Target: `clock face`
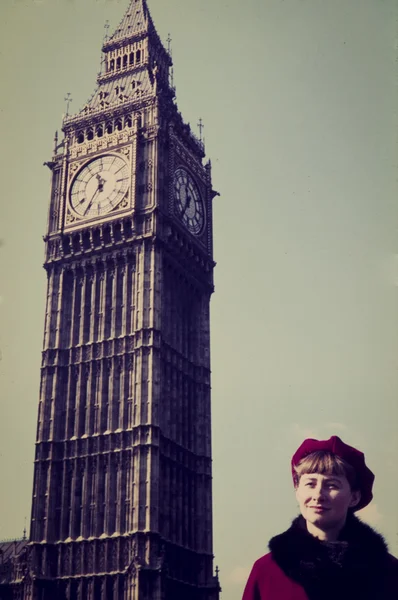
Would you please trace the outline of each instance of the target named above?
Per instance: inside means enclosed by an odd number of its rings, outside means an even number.
[[[127,164],[122,158],[112,155],[105,155],[91,161],[80,170],[74,179],[71,187],[70,196],[70,205],[76,213],[83,217],[92,217],[105,215],[115,208],[121,201],[127,193],[129,182],[129,169]]]
[[[176,213],[191,233],[198,235],[202,230],[204,223],[204,209],[200,194],[198,187],[190,174],[184,168],[180,168],[175,171],[174,178],[174,192]]]

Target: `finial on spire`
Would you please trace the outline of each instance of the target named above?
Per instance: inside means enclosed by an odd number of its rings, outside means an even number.
[[[70,115],[69,114],[69,108],[70,104],[73,100],[72,99],[71,94],[69,91],[64,99],[66,103],[66,116]]]
[[[218,566],[216,566],[215,573],[217,578],[218,578],[220,571]]]
[[[23,539],[24,541],[27,539],[26,532],[27,534],[26,525],[26,516],[25,518],[25,523],[23,531]]]
[[[108,32],[110,26],[109,24],[109,20],[106,20],[104,26],[104,36],[103,41],[104,43],[109,39]]]
[[[172,39],[170,34],[169,32],[168,36],[167,40],[166,40],[168,44],[168,48],[167,49],[168,53],[170,56],[172,55],[171,44]]]
[[[56,154],[58,145],[58,131],[55,132],[54,141],[54,154]]]
[[[202,132],[204,128],[204,127],[203,123],[202,118],[200,118],[198,124],[200,135],[200,139],[201,143],[203,141]]]

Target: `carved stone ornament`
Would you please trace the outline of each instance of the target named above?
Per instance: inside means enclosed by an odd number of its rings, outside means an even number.
[[[130,149],[129,147],[125,147],[120,149],[120,153],[123,153],[128,159],[130,156]]]
[[[69,178],[71,179],[72,177],[76,172],[79,168],[80,164],[78,163],[71,163],[69,167]]]
[[[67,211],[66,218],[66,224],[68,224],[68,225],[73,223],[77,220],[76,219],[71,213],[68,209]]]

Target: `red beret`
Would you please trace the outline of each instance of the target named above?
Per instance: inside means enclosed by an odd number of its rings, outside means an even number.
[[[372,488],[375,477],[371,470],[366,466],[364,453],[346,444],[337,436],[333,436],[328,440],[324,440],[306,439],[297,450],[293,456],[291,462],[293,481],[296,482],[296,476],[294,467],[298,465],[302,459],[313,452],[320,451],[328,451],[338,456],[352,466],[356,472],[359,489],[361,492],[361,499],[359,503],[355,508],[355,511],[362,509],[370,503],[373,497]]]

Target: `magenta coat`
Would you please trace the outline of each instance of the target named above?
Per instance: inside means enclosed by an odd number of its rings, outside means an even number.
[[[398,600],[398,560],[390,554],[382,537],[376,532],[355,517],[350,517],[344,531],[343,541],[335,544],[321,542],[307,532],[302,517],[294,521],[290,529],[270,541],[270,552],[256,561],[252,569],[243,594],[243,600]]]
[[[257,560],[253,567],[245,588],[243,596],[243,600],[309,600],[303,588],[284,574],[282,570],[273,559],[271,553],[269,553]]]

